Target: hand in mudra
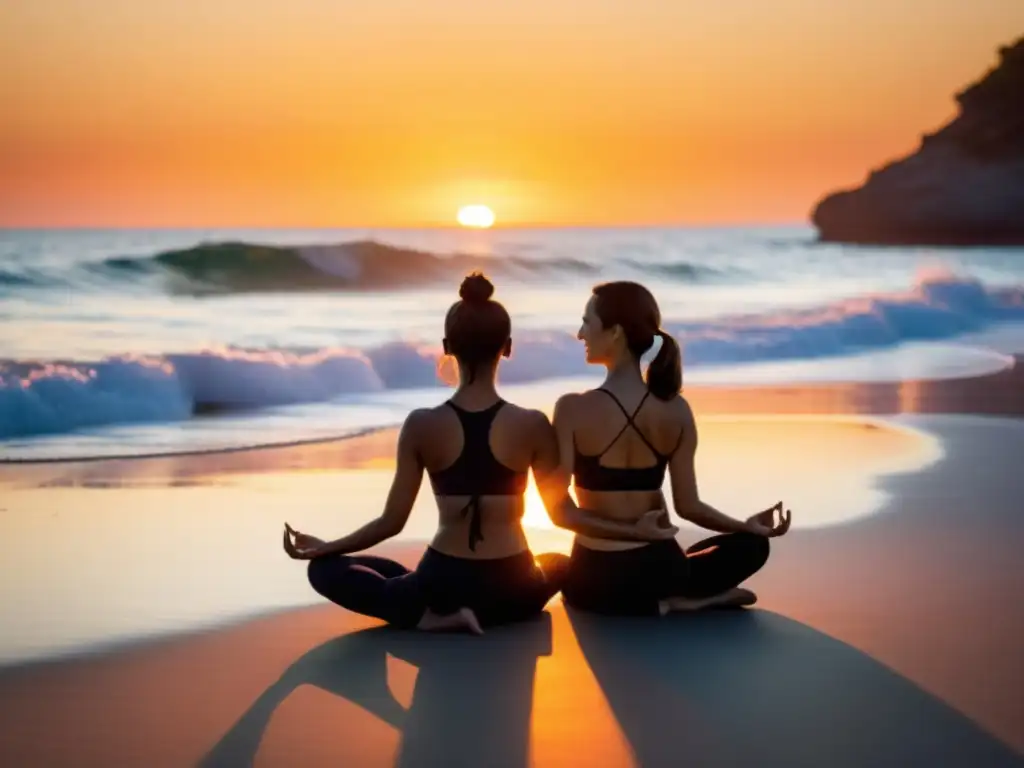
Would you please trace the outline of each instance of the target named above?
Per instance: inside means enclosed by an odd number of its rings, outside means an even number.
[[[315,558],[325,542],[316,537],[296,531],[289,524],[285,523],[283,542],[285,551],[293,559],[306,560]]]
[[[787,533],[791,525],[792,515],[790,510],[783,511],[783,502],[779,501],[771,507],[750,517],[746,522],[751,533],[768,537],[778,537]],[[778,513],[778,523],[776,523],[776,513]]]

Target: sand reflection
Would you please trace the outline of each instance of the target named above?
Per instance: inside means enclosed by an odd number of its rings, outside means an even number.
[[[0,662],[38,656],[118,639],[198,627],[266,610],[314,602],[301,566],[280,553],[279,534],[283,521],[327,537],[341,536],[379,513],[391,479],[395,434],[391,430],[348,440],[254,450],[141,459],[2,466],[0,479],[4,495],[2,517],[8,534],[0,545],[0,615],[7,630],[0,646]],[[735,515],[751,513],[782,498],[794,509],[796,530],[835,524],[875,512],[886,499],[877,482],[883,475],[913,471],[939,459],[941,447],[925,435],[881,422],[853,419],[784,417],[705,418],[702,422],[698,472],[704,497]],[[568,551],[572,535],[551,525],[531,481],[524,522],[534,551]],[[412,563],[436,527],[436,509],[425,485],[399,545]]]

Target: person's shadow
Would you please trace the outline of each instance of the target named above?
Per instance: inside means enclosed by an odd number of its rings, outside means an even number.
[[[798,622],[764,610],[716,612],[655,620],[600,617],[566,609],[580,648],[633,751],[637,764],[644,766],[827,766],[831,768],[895,766],[1024,766],[1020,756],[945,703],[858,650]]]
[[[402,732],[396,766],[443,766],[482,765],[521,768],[528,764],[529,735],[537,658],[551,654],[552,642],[551,616],[545,612],[535,619],[519,624],[490,629],[484,636],[435,635],[378,627],[328,640],[299,658],[263,693],[198,764],[204,768],[239,768],[253,765],[265,730],[278,706],[298,687],[309,684],[349,700]],[[386,658],[389,654],[419,667],[410,709],[403,709],[388,688]]]
[[[639,765],[871,767],[898,766],[1022,766],[1021,757],[940,700],[858,650],[798,622],[763,610],[719,612],[659,619],[616,619],[566,609],[576,639]],[[203,768],[236,768],[253,765],[265,730],[279,705],[298,687],[309,684],[351,701],[402,732],[396,766],[528,766],[536,659],[552,653],[552,617],[546,612],[534,621],[490,630],[482,637],[463,635],[433,636],[379,627],[331,639],[299,658],[263,693],[199,763]],[[404,710],[388,688],[386,658],[389,653],[419,668],[410,708]],[[580,744],[580,756],[587,755],[587,744]]]

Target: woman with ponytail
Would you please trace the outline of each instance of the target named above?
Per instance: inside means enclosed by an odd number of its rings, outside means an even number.
[[[694,464],[698,430],[690,406],[682,396],[681,350],[675,339],[661,328],[661,313],[651,292],[638,283],[622,281],[596,285],[586,307],[578,337],[584,344],[587,362],[607,368],[604,384],[593,391],[562,396],[556,405],[553,421],[560,447],[561,474],[550,476],[542,489],[555,524],[577,532],[563,590],[566,601],[577,608],[612,614],[658,614],[717,606],[746,606],[756,601],[755,594],[738,586],[767,563],[770,538],[786,534],[792,517],[778,504],[743,521],[727,516],[699,499]],[[669,523],[662,488],[668,469],[675,510],[680,517],[719,534],[683,550],[674,537],[679,530]],[[557,501],[572,476],[579,505]],[[654,345],[657,336],[661,345],[644,376],[640,360]],[[653,533],[648,523],[655,515],[662,525]],[[621,533],[608,534],[607,525],[618,525]]]
[[[491,298],[494,288],[488,279],[479,273],[467,276],[446,316],[443,349],[458,363],[459,383],[453,396],[437,407],[414,410],[407,418],[398,437],[395,477],[382,514],[355,532],[328,543],[285,526],[284,549],[291,558],[310,561],[307,574],[314,591],[348,610],[382,619],[395,626],[428,630],[466,630],[479,633],[488,626],[523,620],[540,613],[559,588],[568,563],[565,555],[532,555],[521,524],[529,469],[541,478],[559,470],[558,445],[547,415],[505,402],[496,390],[496,372],[500,359],[511,354],[511,321],[505,307]],[[420,489],[424,472],[429,476],[439,513],[439,528],[414,572],[393,560],[369,555],[355,555],[401,533]]]

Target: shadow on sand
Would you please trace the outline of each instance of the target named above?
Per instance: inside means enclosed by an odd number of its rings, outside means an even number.
[[[277,707],[300,685],[311,685],[351,701],[403,732],[395,766],[527,766],[536,659],[552,652],[551,614],[544,613],[534,620],[488,631],[482,638],[465,635],[430,635],[381,627],[337,637],[311,650],[292,664],[275,684],[269,687],[199,764],[205,768],[236,768],[253,765],[264,731]],[[388,687],[386,658],[390,654],[419,668],[409,710],[402,708]]]
[[[857,766],[1021,766],[1024,762],[1009,748],[943,702],[855,648],[800,623],[763,610],[734,611],[670,617],[655,622],[597,617],[568,609],[569,617],[580,647],[640,765],[749,766]]]
[[[917,766],[1021,766],[1020,757],[949,706],[856,649],[797,622],[765,611],[737,611],[657,620],[611,619],[569,611],[569,619],[578,644],[632,749],[638,766]],[[376,628],[336,638],[303,655],[259,698],[199,764],[207,768],[252,766],[265,730],[277,707],[300,685],[312,685],[349,700],[403,732],[397,766],[526,766],[529,762],[529,733],[537,658],[552,653],[552,618],[546,613],[538,621],[489,631],[484,637],[434,636]],[[403,709],[388,689],[386,660],[388,653],[419,667],[411,707]]]

